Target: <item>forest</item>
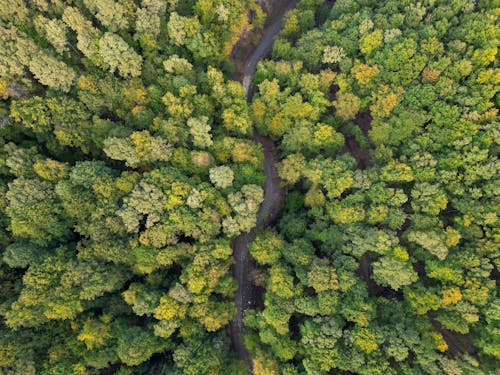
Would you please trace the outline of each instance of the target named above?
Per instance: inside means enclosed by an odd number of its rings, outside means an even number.
[[[246,375],[351,375],[480,375],[500,372],[500,302],[497,285],[500,265],[499,94],[500,1],[494,0],[301,0],[289,11],[285,0],[0,0],[0,375]],[[253,232],[248,248],[252,261],[247,269],[254,301],[244,308],[241,333],[250,363],[236,349],[230,327],[240,309],[234,298],[241,286],[234,274],[237,238]],[[261,137],[275,148],[279,187],[287,198],[275,221],[259,225],[270,213],[262,209],[269,179]],[[242,84],[244,67],[275,20],[288,10],[270,53],[259,61],[248,92]]]

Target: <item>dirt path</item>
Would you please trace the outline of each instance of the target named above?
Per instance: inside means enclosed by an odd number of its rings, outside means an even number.
[[[292,0],[285,5],[277,15],[275,19],[265,30],[260,42],[250,57],[249,57],[243,74],[242,83],[245,89],[247,99],[250,103],[252,95],[251,84],[256,69],[257,63],[271,51],[274,41],[275,36],[279,33],[284,23],[284,15],[298,4],[299,0]]]
[[[285,200],[285,191],[280,185],[280,180],[276,169],[277,157],[277,150],[273,141],[261,135],[255,129],[253,139],[262,145],[264,156],[264,172],[266,178],[264,188],[264,200],[258,212],[256,226],[248,233],[243,233],[232,241],[234,263],[233,268],[233,274],[237,281],[239,287],[235,294],[234,300],[237,313],[229,325],[229,330],[232,344],[238,358],[244,360],[251,374],[253,366],[251,356],[244,344],[242,335],[244,330],[243,320],[246,310],[256,306],[257,297],[256,292],[251,280],[251,272],[254,266],[254,261],[249,253],[248,246],[254,239],[257,230],[271,224],[280,216]],[[267,55],[271,50],[275,37],[283,25],[285,13],[297,4],[299,0],[292,0],[277,15],[264,32],[261,41],[247,61],[241,81],[245,89],[247,101],[251,102],[252,92],[252,81],[258,61]]]

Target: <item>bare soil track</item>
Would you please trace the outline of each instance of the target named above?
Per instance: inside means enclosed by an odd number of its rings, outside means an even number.
[[[245,362],[249,369],[249,373],[252,373],[253,364],[250,354],[244,344],[243,337],[244,328],[243,321],[245,310],[257,306],[257,292],[251,280],[251,273],[254,267],[254,261],[249,253],[248,246],[255,238],[256,231],[271,224],[280,216],[285,200],[285,191],[281,186],[276,167],[277,159],[277,150],[273,141],[261,135],[254,129],[253,141],[261,143],[264,155],[264,172],[266,178],[264,188],[264,200],[259,209],[256,226],[248,233],[243,233],[234,239],[231,244],[234,259],[233,274],[238,283],[238,289],[235,294],[234,302],[237,311],[236,315],[229,325],[229,330],[232,344],[237,356]],[[244,64],[245,68],[241,80],[246,92],[247,101],[251,102],[252,92],[252,80],[258,62],[270,52],[275,37],[283,26],[285,13],[297,4],[299,0],[291,0],[278,12],[273,12],[271,21],[265,30],[260,42]]]

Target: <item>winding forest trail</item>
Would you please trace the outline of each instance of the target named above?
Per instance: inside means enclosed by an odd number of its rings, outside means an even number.
[[[264,199],[258,212],[256,226],[248,233],[243,233],[234,239],[231,244],[234,259],[233,274],[238,283],[238,289],[235,294],[234,300],[237,311],[236,315],[229,325],[229,330],[232,344],[238,358],[243,360],[249,368],[249,372],[252,373],[253,363],[249,352],[244,344],[243,337],[244,326],[243,321],[245,310],[255,307],[257,302],[257,294],[251,280],[251,273],[254,267],[254,261],[249,252],[248,246],[255,238],[257,230],[273,223],[278,217],[282,210],[285,200],[285,191],[280,185],[280,180],[276,169],[277,157],[277,150],[274,142],[270,139],[261,135],[254,128],[253,140],[262,145],[264,156],[264,172],[266,178],[264,188]],[[247,60],[241,82],[245,89],[247,101],[250,102],[252,97],[252,81],[258,62],[270,52],[276,36],[283,25],[286,12],[296,6],[299,0],[292,0],[277,14],[266,29],[259,44]]]

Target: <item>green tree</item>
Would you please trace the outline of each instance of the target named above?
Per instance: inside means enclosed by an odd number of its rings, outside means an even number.
[[[275,264],[281,258],[281,254],[285,246],[285,243],[282,238],[274,232],[270,231],[265,231],[259,234],[249,247],[250,252],[259,264]]]
[[[35,78],[39,80],[39,82],[52,88],[65,92],[69,91],[76,77],[76,74],[73,69],[69,67],[63,62],[56,59],[52,56],[40,50],[39,52],[34,54],[28,65],[29,69],[33,74]]]
[[[140,76],[142,68],[142,57],[135,52],[121,37],[116,34],[110,32],[106,32],[99,41],[99,53],[103,60],[109,67],[110,72],[113,73],[116,71],[124,78]]]
[[[340,117],[344,120],[350,120],[355,118],[360,109],[361,101],[357,96],[351,93],[342,93],[337,95],[337,99],[333,103],[339,117]]]
[[[29,239],[36,244],[45,245],[58,238],[67,238],[70,234],[71,223],[61,209],[60,203],[54,191],[54,187],[51,183],[46,181],[18,178],[9,184],[9,190],[6,195],[9,203],[6,212],[11,221],[11,230],[16,236]]]
[[[161,137],[157,137],[153,136],[147,131],[136,132],[132,133],[129,137],[125,138],[111,137],[104,140],[104,150],[109,157],[116,160],[121,160],[125,161],[126,165],[132,167],[137,167],[145,164],[166,161],[170,160],[172,153],[172,147]]]
[[[227,166],[217,166],[219,167],[214,167],[210,169],[210,180],[216,187],[221,188],[226,188],[231,186],[233,182],[234,178],[234,174],[231,168]]]
[[[153,335],[153,333],[146,331],[139,327],[132,327],[127,328],[123,327],[117,328],[116,336],[117,338],[117,346],[116,348],[117,354],[121,361],[129,366],[135,366],[140,364],[150,358],[153,354],[169,347],[169,342],[161,339]]]
[[[190,129],[190,133],[193,138],[193,143],[196,147],[205,148],[211,146],[213,143],[212,138],[210,132],[211,128],[208,122],[208,117],[203,116],[198,118],[192,118],[188,119],[187,124]]]
[[[93,13],[95,14],[97,19],[106,27],[111,31],[115,32],[121,29],[127,28],[128,24],[126,11],[125,7],[121,4],[113,1],[91,0],[85,0],[84,3],[87,8]]]
[[[55,19],[49,19],[43,16],[38,16],[35,20],[35,24],[36,26],[53,46],[59,54],[63,53],[63,52],[68,50],[67,33],[67,26],[61,20]]]
[[[407,262],[387,256],[382,256],[379,260],[373,263],[373,276],[375,281],[381,285],[387,285],[396,290],[400,289],[403,286],[408,285],[418,280],[418,275],[413,269],[411,264]]]

